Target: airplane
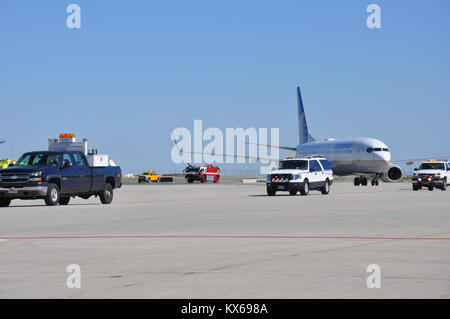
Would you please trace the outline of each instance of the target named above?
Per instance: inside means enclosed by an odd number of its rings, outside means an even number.
[[[2,144],[6,142],[5,140],[0,140],[0,144]]]
[[[295,151],[297,157],[308,155],[319,155],[325,157],[331,163],[334,174],[338,176],[343,176],[356,175],[354,182],[354,186],[367,186],[368,182],[366,175],[371,175],[372,179],[371,182],[372,186],[378,186],[380,178],[384,182],[395,182],[400,180],[403,176],[403,172],[399,164],[411,165],[415,162],[427,160],[425,159],[420,159],[392,161],[389,147],[383,142],[374,138],[354,138],[338,139],[330,138],[323,141],[316,141],[309,131],[301,94],[300,87],[297,87],[298,116],[299,134],[299,144],[295,147],[291,147],[263,145],[267,147],[276,147],[284,150]]]
[[[297,87],[298,118],[299,138],[299,144],[295,147],[277,146],[262,144],[257,144],[246,142],[246,144],[250,144],[296,152],[296,157],[315,155],[325,157],[331,164],[334,175],[341,176],[355,176],[354,181],[354,186],[368,186],[367,174],[372,177],[371,182],[372,186],[378,186],[380,179],[386,183],[400,181],[403,176],[403,172],[401,168],[398,164],[412,165],[416,162],[424,161],[428,159],[417,159],[392,161],[389,147],[383,142],[374,138],[352,138],[338,139],[330,138],[323,141],[316,141],[309,131],[301,94],[300,87]],[[242,158],[259,161],[264,158],[258,157],[242,156],[222,154],[211,154],[226,157]],[[182,152],[174,138],[172,138],[175,142],[179,151]],[[436,158],[446,158],[444,157],[433,157]],[[272,158],[265,160],[274,160]]]

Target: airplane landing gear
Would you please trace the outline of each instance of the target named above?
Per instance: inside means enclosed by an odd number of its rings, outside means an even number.
[[[359,185],[366,186],[367,186],[368,182],[367,178],[363,176],[359,177],[355,177],[354,181],[354,185],[357,186],[361,186]]]
[[[379,186],[379,180],[380,176],[377,174],[373,174],[375,175],[372,175],[371,185],[374,186]]]

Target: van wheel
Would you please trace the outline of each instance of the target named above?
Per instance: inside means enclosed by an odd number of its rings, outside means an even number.
[[[70,197],[62,197],[61,199],[60,197],[59,204],[60,205],[68,205],[68,204],[70,201]]]
[[[428,189],[429,191],[433,191],[434,189],[434,187],[433,186],[429,186]]]
[[[47,206],[56,206],[58,203],[60,199],[60,193],[59,189],[57,185],[52,183],[49,183],[48,185],[48,189],[47,194],[44,200]]]
[[[268,197],[269,196],[275,196],[276,194],[276,190],[272,187],[268,185],[266,187]]]
[[[443,182],[443,184],[441,188],[442,191],[446,191],[447,189],[447,179],[445,178]]]
[[[11,201],[11,199],[10,199],[4,198],[6,199],[0,199],[0,207],[8,207],[10,205]]]
[[[113,188],[111,184],[107,183],[106,183],[103,190],[100,194],[100,200],[102,204],[109,204],[112,202],[113,198]]]
[[[324,195],[328,195],[330,191],[330,181],[327,179],[325,183],[325,187],[324,185],[321,189],[321,193]]]
[[[361,182],[359,177],[355,177],[354,182],[354,186],[360,186],[360,184]]]
[[[300,187],[300,194],[303,196],[307,196],[309,193],[310,188],[309,186],[309,182],[306,178],[303,184],[304,185]]]
[[[291,196],[295,196],[297,193],[297,191],[295,190],[291,190],[293,191],[289,191],[289,192]]]

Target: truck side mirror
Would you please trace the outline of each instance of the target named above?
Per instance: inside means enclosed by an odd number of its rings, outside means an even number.
[[[418,168],[414,168],[414,171],[418,171]]]
[[[13,167],[14,165],[14,163],[11,163],[7,166],[9,167]]]
[[[63,167],[64,168],[69,168],[73,166],[74,165],[70,162],[64,162]]]

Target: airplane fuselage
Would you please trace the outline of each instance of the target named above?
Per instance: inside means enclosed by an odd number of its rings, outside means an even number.
[[[355,138],[351,139],[334,139],[318,142],[312,142],[301,144],[296,147],[297,156],[308,154],[314,154],[326,157],[332,165],[334,173],[339,176],[351,175],[374,174],[381,174],[389,167],[391,158],[390,152],[386,144],[376,139],[370,138]]]

